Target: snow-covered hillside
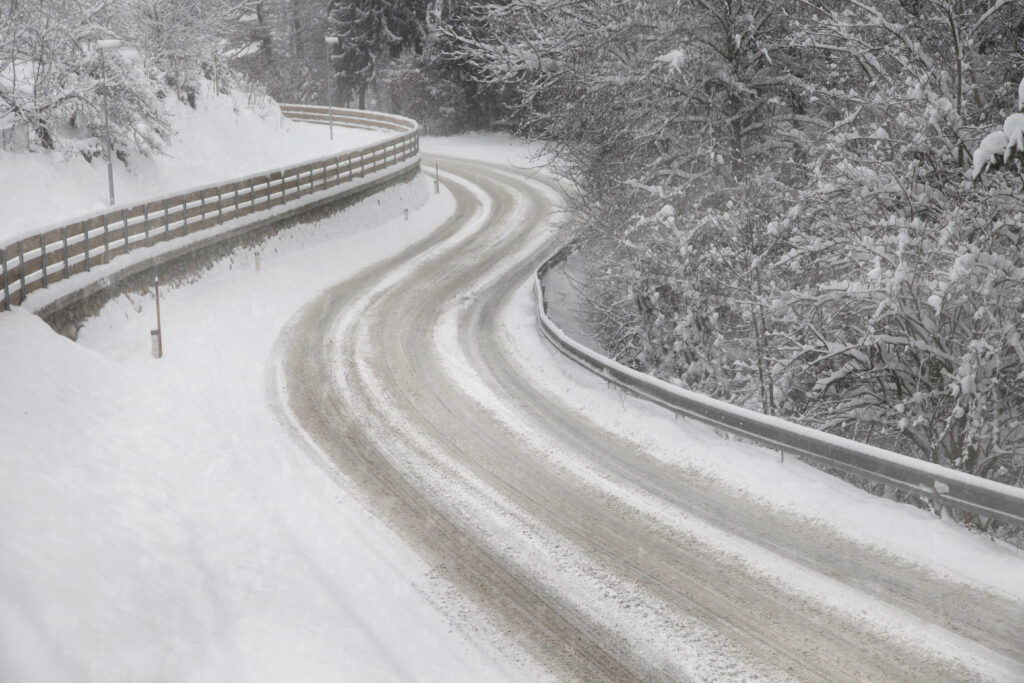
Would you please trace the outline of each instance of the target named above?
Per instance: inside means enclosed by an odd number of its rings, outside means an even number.
[[[217,94],[211,86],[197,102],[196,110],[174,99],[167,103],[177,133],[162,156],[149,158],[137,153],[130,156],[127,165],[115,159],[114,172],[117,203],[128,203],[226,179],[272,169],[362,145],[384,137],[387,133],[349,129],[330,140],[327,128],[297,124],[281,117],[277,106],[270,100],[258,107],[249,106],[247,95],[234,90],[231,95]],[[78,154],[65,158],[60,152],[0,153],[0,239],[3,243],[39,232],[42,228],[108,206],[107,162],[101,157],[88,162]]]
[[[436,680],[477,680],[509,677],[499,654],[481,652],[438,611],[436,601],[447,590],[397,538],[356,504],[280,420],[269,397],[275,380],[266,363],[281,325],[315,292],[428,233],[452,211],[450,196],[433,197],[421,177],[318,223],[290,230],[259,248],[261,269],[255,270],[255,250],[239,253],[206,275],[201,286],[163,292],[165,358],[158,363],[148,356],[153,300],[121,297],[84,328],[78,344],[61,337],[24,309],[0,314],[0,343],[5,371],[0,415],[0,680],[393,680],[424,677]],[[119,199],[125,201],[366,144],[379,133],[337,130],[332,147],[323,127],[284,123],[240,109],[233,99],[221,96],[193,111],[182,107],[177,124],[182,132],[165,158],[133,160],[132,177],[119,167]],[[16,189],[0,198],[5,236],[104,205],[105,170],[101,162],[7,155],[0,159],[0,179]]]

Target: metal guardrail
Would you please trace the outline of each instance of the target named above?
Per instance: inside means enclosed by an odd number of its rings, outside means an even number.
[[[580,365],[631,393],[683,416],[690,417],[772,449],[800,456],[876,482],[927,498],[937,505],[953,508],[1024,527],[1024,489],[996,482],[792,423],[692,392],[634,370],[595,352],[572,339],[548,318],[543,282],[544,273],[567,257],[569,251],[564,247],[542,264],[535,274],[534,286],[537,303],[537,318],[543,334],[563,354]]]
[[[342,126],[381,130],[395,133],[383,141],[341,154],[324,156],[308,162],[169,195],[138,204],[119,206],[84,216],[74,221],[10,243],[0,248],[0,311],[22,304],[30,293],[109,261],[134,249],[185,236],[230,220],[270,209],[412,159],[419,155],[419,125],[411,119],[382,113],[333,108],[333,115],[328,119],[328,108],[309,105],[281,105],[282,114],[298,121],[327,124],[329,120]]]

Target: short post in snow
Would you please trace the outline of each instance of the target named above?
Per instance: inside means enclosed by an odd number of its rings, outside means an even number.
[[[156,308],[157,328],[151,331],[152,354],[154,358],[162,358],[162,329],[160,313],[159,284],[159,278],[155,277],[155,292]]]
[[[439,172],[438,165],[435,161],[435,194],[439,194]]]
[[[404,220],[408,222],[409,216],[409,210],[410,209],[407,208],[403,209],[404,216]]]
[[[330,139],[333,140],[333,86],[334,76],[331,65],[330,57],[332,48],[337,45],[339,41],[338,37],[332,36],[325,36],[325,58],[327,73],[328,99],[328,111]]]

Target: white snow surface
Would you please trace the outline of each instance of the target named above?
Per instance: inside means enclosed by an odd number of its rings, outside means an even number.
[[[973,165],[972,176],[976,178],[984,171],[987,166],[1005,155],[1010,141],[1006,133],[1002,130],[997,130],[986,135],[972,155]]]
[[[387,137],[391,132],[346,129],[331,142],[326,127],[293,122],[281,117],[276,106],[265,107],[262,116],[247,105],[245,94],[235,91],[231,95],[217,94],[212,87],[198,100],[197,110],[175,100],[169,105],[172,124],[177,132],[162,156],[148,158],[136,153],[128,157],[128,166],[115,159],[114,180],[117,205],[129,204],[241,176],[250,175],[365,145]],[[65,158],[60,152],[0,153],[0,242],[7,243],[109,206],[106,159],[96,158],[87,163],[79,154]]]
[[[0,314],[0,342],[7,370],[0,402],[0,518],[4,523],[0,560],[0,680],[202,681],[481,680],[511,677],[502,655],[472,646],[424,596],[444,590],[411,551],[346,495],[344,484],[296,439],[271,405],[275,379],[268,365],[275,339],[289,317],[320,290],[426,234],[452,212],[451,196],[433,197],[420,176],[415,181],[369,199],[331,219],[287,231],[262,247],[261,270],[256,272],[253,249],[235,253],[195,284],[161,292],[165,357],[158,361],[148,355],[155,312],[153,297],[123,297],[111,303],[82,330],[78,344],[59,336],[23,309]],[[401,219],[402,208],[415,207],[408,222]]]
[[[255,250],[240,251],[192,284],[161,291],[166,356],[158,362],[149,356],[149,332],[155,321],[153,297],[120,297],[82,330],[78,344],[59,336],[24,309],[0,314],[0,341],[5,371],[0,409],[0,680],[206,681],[477,680],[536,678],[535,664],[466,637],[435,606],[449,588],[430,576],[421,561],[347,493],[346,482],[296,439],[274,408],[275,379],[270,361],[275,340],[289,317],[324,287],[428,233],[453,210],[450,195],[435,196],[423,177],[327,220],[287,231],[260,248],[262,269],[255,271]],[[1024,554],[917,510],[871,496],[806,465],[760,448],[729,440],[693,421],[676,421],[666,411],[608,390],[605,382],[558,355],[537,333],[530,283],[524,283],[502,322],[509,347],[539,383],[600,423],[628,433],[661,458],[733,488],[763,503],[926,566],[951,578],[1024,600]],[[526,166],[538,149],[507,137],[473,136],[425,139],[424,151]],[[890,616],[818,576],[811,578],[767,553],[750,559],[770,581],[785,584],[849,610],[868,609],[880,620]],[[673,518],[673,523],[731,555],[751,550],[741,542],[693,520]],[[651,514],[669,515],[637,491],[615,490],[614,495]],[[582,461],[562,463],[598,488],[607,487],[598,471]],[[466,361],[453,352],[450,371],[472,391],[485,391],[465,373]],[[635,630],[636,642],[678,647],[670,628],[661,642]],[[728,651],[690,625],[693,642]],[[527,545],[526,558],[540,562],[546,550]],[[481,528],[505,529],[501,519],[479,519]],[[946,633],[931,640],[935,647],[957,643]],[[450,317],[436,334],[449,339],[454,328]]]

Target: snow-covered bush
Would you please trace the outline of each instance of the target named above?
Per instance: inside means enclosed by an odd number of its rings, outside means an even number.
[[[1019,233],[1024,207],[1016,177],[995,177],[982,189],[970,183],[966,141],[975,139],[1012,85],[985,81],[978,65],[992,59],[976,52],[982,37],[992,42],[1004,35],[998,25],[981,31],[997,15],[980,6],[958,14],[941,13],[942,3],[921,3],[915,19],[894,6],[859,4],[845,13],[824,12],[799,35],[808,45],[842,53],[814,90],[835,112],[836,120],[816,144],[814,177],[789,224],[793,232],[792,264],[805,278],[790,294],[788,306],[797,311],[798,324],[788,330],[788,361],[780,379],[791,413],[816,426],[970,472],[1024,485],[1024,464],[1013,455],[1024,449],[1024,393],[1021,338],[1024,333],[1024,264]],[[991,135],[981,149],[1002,159],[1018,135]],[[956,42],[973,30],[975,42]],[[867,70],[870,80],[856,79],[857,70]],[[920,27],[943,27],[930,33]]]

